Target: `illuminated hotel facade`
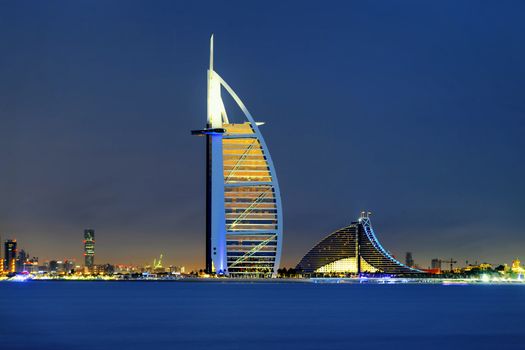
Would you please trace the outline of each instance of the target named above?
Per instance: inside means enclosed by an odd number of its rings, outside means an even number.
[[[205,136],[206,140],[206,272],[235,277],[255,277],[264,278],[276,276],[280,261],[282,242],[282,212],[280,192],[274,166],[269,152],[259,128],[264,123],[256,122],[241,100],[229,85],[214,71],[213,64],[213,35],[210,44],[210,67],[208,71],[207,129],[191,131],[193,135]],[[233,123],[229,121],[221,95],[223,87],[243,112],[246,121],[240,123]]]
[[[379,243],[372,226],[368,212],[362,212],[358,220],[350,225],[333,232],[312,248],[302,259],[295,268],[305,274],[320,275],[343,274],[353,274],[357,275],[370,274],[404,275],[422,273],[422,271],[407,266],[396,259]]]

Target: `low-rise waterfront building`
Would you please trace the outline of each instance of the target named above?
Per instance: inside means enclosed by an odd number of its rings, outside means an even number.
[[[345,227],[340,229],[329,235],[316,245],[301,259],[296,268],[300,272],[307,275],[362,274],[380,274],[403,275],[423,273],[422,271],[412,268],[400,262],[381,246],[375,234],[370,221],[369,212],[362,212],[358,220]]]
[[[516,259],[512,261],[512,264],[510,270],[514,273],[519,274],[521,274],[525,273],[525,269],[521,266],[521,262],[520,260],[516,258]]]

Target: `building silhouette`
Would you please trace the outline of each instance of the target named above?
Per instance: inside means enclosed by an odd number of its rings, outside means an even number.
[[[59,271],[59,262],[56,260],[51,260],[50,262],[49,260],[49,264],[48,271],[50,273],[58,273]]]
[[[295,268],[305,274],[318,274],[322,275],[339,274],[391,274],[398,275],[422,273],[422,271],[412,268],[400,262],[381,246],[373,230],[368,212],[362,212],[357,222],[352,222],[349,226],[342,228],[329,235],[311,249],[301,260]]]
[[[95,231],[92,229],[85,229],[84,232],[84,249],[85,267],[89,269],[92,269],[94,265],[95,245]]]
[[[434,270],[441,270],[442,268],[442,260],[437,258],[435,258],[431,260],[431,269]]]
[[[67,274],[73,273],[75,268],[75,261],[66,259],[64,262],[64,272]]]
[[[405,264],[410,267],[414,267],[414,261],[411,252],[407,252],[406,255],[405,260]]]
[[[16,262],[16,271],[19,272],[24,272],[26,269],[26,263],[29,259],[29,255],[24,249],[20,249],[20,250],[17,255]]]
[[[208,101],[206,129],[192,131],[193,135],[206,136],[206,272],[221,274],[233,277],[270,277],[276,275],[280,260],[282,241],[282,215],[280,191],[272,159],[259,128],[263,123],[256,122],[239,97],[214,69],[213,62],[213,35],[210,44],[210,67],[208,71]],[[230,95],[244,114],[246,121],[235,123],[229,120],[221,95],[222,88]]]

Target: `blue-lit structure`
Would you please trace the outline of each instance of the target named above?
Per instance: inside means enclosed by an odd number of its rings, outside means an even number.
[[[276,275],[280,260],[282,244],[282,211],[280,191],[272,159],[259,128],[264,123],[256,122],[244,104],[233,90],[213,69],[213,35],[210,44],[210,66],[208,73],[207,125],[205,129],[192,131],[192,134],[206,136],[206,272],[233,277],[271,277]],[[246,121],[242,123],[230,123],[221,95],[222,88],[230,95],[243,113]]]
[[[358,220],[345,227],[338,230],[329,235],[311,249],[301,260],[296,268],[305,274],[318,275],[347,274],[363,275],[370,274],[405,275],[423,273],[422,271],[407,266],[396,259],[381,245],[374,232],[370,219],[369,212],[362,212]]]

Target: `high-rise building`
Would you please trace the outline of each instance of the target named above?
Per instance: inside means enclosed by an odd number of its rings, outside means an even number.
[[[70,260],[66,259],[64,262],[64,271],[66,274],[70,274],[70,273],[74,272],[75,266],[75,262],[74,260]]]
[[[414,267],[414,262],[411,251],[406,253],[405,264],[410,267]]]
[[[34,257],[30,258],[29,257],[28,255],[28,261],[27,259],[24,265],[24,271],[31,273],[38,273],[39,268],[38,263],[38,257]]]
[[[440,259],[435,258],[431,260],[431,269],[436,270],[434,269],[441,270],[442,266],[442,260]]]
[[[25,270],[26,264],[29,259],[29,255],[24,249],[20,249],[16,261],[16,271],[19,272],[24,272]]]
[[[88,269],[92,269],[94,265],[95,245],[95,231],[92,229],[85,229],[84,232],[84,249],[85,265]]]
[[[50,262],[49,260],[49,264],[48,271],[50,273],[58,273],[59,269],[59,262],[55,260],[51,260]]]
[[[14,239],[9,239],[5,241],[4,248],[4,269],[6,272],[10,272],[12,273],[16,272],[16,268],[17,246],[17,241]]]
[[[256,122],[239,97],[214,69],[213,62],[213,35],[210,44],[210,66],[208,74],[207,129],[191,131],[195,135],[206,136],[206,272],[221,274],[234,277],[271,277],[276,275],[280,261],[282,242],[282,212],[280,191],[272,159],[259,128],[264,123]],[[247,121],[236,123],[229,121],[221,95],[223,87],[242,111]]]

